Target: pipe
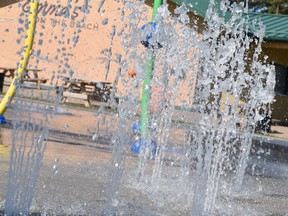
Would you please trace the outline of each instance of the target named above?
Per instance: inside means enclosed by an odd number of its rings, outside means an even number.
[[[145,75],[142,87],[142,102],[141,121],[141,134],[142,140],[146,140],[148,137],[149,116],[149,107],[151,92],[151,87],[150,82],[151,82],[154,65],[154,60],[155,54],[153,50],[149,50],[149,52],[150,52],[148,61],[146,64],[146,75]],[[154,0],[153,10],[152,15],[152,22],[155,22],[155,17],[157,13],[159,7],[163,4],[163,0]]]
[[[0,115],[4,115],[5,111],[6,111],[7,107],[11,102],[16,93],[17,87],[22,80],[24,71],[25,71],[28,64],[31,53],[31,52],[33,45],[35,31],[37,19],[37,15],[39,3],[38,0],[31,0],[30,5],[30,10],[29,14],[28,21],[29,22],[25,41],[22,53],[22,57],[15,74],[12,82],[0,105]]]

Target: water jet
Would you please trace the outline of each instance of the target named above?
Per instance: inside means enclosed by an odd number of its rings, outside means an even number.
[[[82,2],[89,11],[84,10],[81,22],[93,19],[92,14],[99,19],[99,29],[107,35],[101,44],[94,45],[95,36],[87,33],[89,29],[69,29],[67,19],[57,27],[58,19],[54,26],[37,27],[35,37],[39,36],[42,41],[35,49],[42,52],[33,55],[31,60],[45,65],[47,74],[51,68],[50,90],[40,91],[43,95],[36,100],[33,96],[38,91],[25,88],[20,82],[13,102],[5,114],[10,124],[4,130],[4,141],[10,144],[10,172],[1,172],[7,182],[1,182],[0,209],[8,215],[31,214],[116,215],[252,215],[285,214],[287,176],[274,177],[282,171],[271,173],[270,162],[280,155],[276,164],[286,167],[285,153],[286,143],[279,147],[271,148],[265,136],[262,141],[254,132],[258,122],[269,112],[267,104],[273,103],[275,79],[274,68],[262,54],[262,44],[265,31],[256,23],[248,28],[247,12],[243,6],[223,0],[219,6],[216,1],[210,0],[205,18],[205,28],[200,29],[197,19],[191,19],[190,5],[177,6],[171,13],[170,2],[164,1],[155,6],[153,20],[157,25],[149,39],[149,44],[160,44],[161,48],[143,47],[143,25],[150,22],[148,14],[152,10],[142,1],[116,1],[112,3],[102,0],[98,4],[98,8],[89,1]],[[110,98],[107,103],[96,108],[73,107],[60,103],[63,92],[67,91],[67,79],[74,85],[71,92],[83,96],[83,88],[76,86],[80,69],[87,71],[94,66],[103,72],[103,79],[113,77]],[[141,127],[136,127],[137,134],[144,143],[150,140],[156,141],[152,158],[148,148],[139,149],[139,154],[133,154],[129,143],[135,138],[131,127],[136,122],[141,122]],[[98,57],[84,55],[91,49],[98,49],[97,54],[103,57],[100,65]],[[161,108],[156,112],[150,112],[150,105],[156,101]],[[78,2],[62,1],[72,8],[79,7]],[[137,75],[132,78],[126,74],[133,67]],[[159,95],[153,94],[152,85],[161,89]],[[118,5],[110,18],[111,4]],[[45,28],[55,29],[51,36]],[[45,45],[54,43],[48,50]],[[82,60],[91,66],[82,65]],[[148,124],[156,130],[149,130]],[[87,50],[85,43],[90,43]],[[251,37],[251,27],[254,33]],[[81,47],[85,49],[78,53]]]

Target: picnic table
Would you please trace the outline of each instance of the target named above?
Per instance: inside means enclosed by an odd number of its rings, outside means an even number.
[[[85,106],[91,106],[91,101],[93,100],[102,102],[106,102],[105,103],[109,101],[112,88],[112,83],[108,81],[95,81],[80,79],[65,77],[63,77],[64,87],[63,95],[63,99],[62,102],[64,102],[69,98],[74,98],[81,99],[85,101]]]
[[[36,83],[37,85],[37,89],[39,89],[41,88],[41,84],[45,84],[46,83],[48,79],[42,79],[38,77],[38,73],[42,71],[41,69],[37,69],[27,68],[25,72],[22,81],[25,82],[29,82]],[[18,68],[14,67],[0,67],[0,92],[3,92],[3,89],[5,77],[10,78],[14,78],[16,72]],[[32,79],[32,75],[33,73],[33,77]]]

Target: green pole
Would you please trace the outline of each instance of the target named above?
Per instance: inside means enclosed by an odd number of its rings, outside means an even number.
[[[163,0],[154,0],[153,10],[152,17],[152,22],[154,22],[155,21],[155,17],[157,13],[159,7],[163,4]]]
[[[149,105],[151,92],[151,88],[150,83],[152,78],[152,74],[154,66],[154,52],[153,50],[149,50],[149,56],[148,61],[146,64],[146,75],[145,75],[143,84],[142,88],[142,102],[141,121],[141,136],[144,141],[148,138],[148,134],[149,130],[148,131],[149,117]],[[155,22],[155,17],[157,13],[158,8],[163,4],[163,0],[154,0],[153,10],[152,17],[152,22]]]

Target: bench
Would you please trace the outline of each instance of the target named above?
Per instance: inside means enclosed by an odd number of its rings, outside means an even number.
[[[48,80],[49,79],[43,79],[35,78],[33,79],[29,78],[25,78],[21,81],[26,82],[30,82],[38,84],[37,85],[37,89],[40,90],[41,88],[41,84],[45,84]]]
[[[95,81],[79,79],[67,77],[62,77],[63,81],[64,92],[62,93],[63,98],[62,102],[63,100],[65,102],[67,97],[78,99],[81,99],[85,101],[85,106],[89,106],[91,105],[90,101],[95,101],[102,102],[106,104],[110,99],[110,95],[112,88],[111,82],[105,81]]]
[[[68,92],[64,91],[63,93],[62,102],[65,103],[67,99],[68,98],[72,98],[84,100],[84,106],[86,107],[90,107],[90,103],[89,98],[87,94],[78,93]]]
[[[47,81],[47,79],[39,79],[38,77],[38,73],[42,71],[42,69],[33,69],[29,68],[25,70],[24,77],[23,81],[26,80],[30,82],[38,83],[37,84],[37,88],[40,89],[41,85],[41,83],[46,83]],[[3,89],[5,77],[9,78],[13,78],[17,70],[17,68],[15,67],[10,67],[12,68],[6,67],[0,67],[0,91],[2,94],[3,90]],[[35,74],[33,79],[31,79],[31,73]]]

